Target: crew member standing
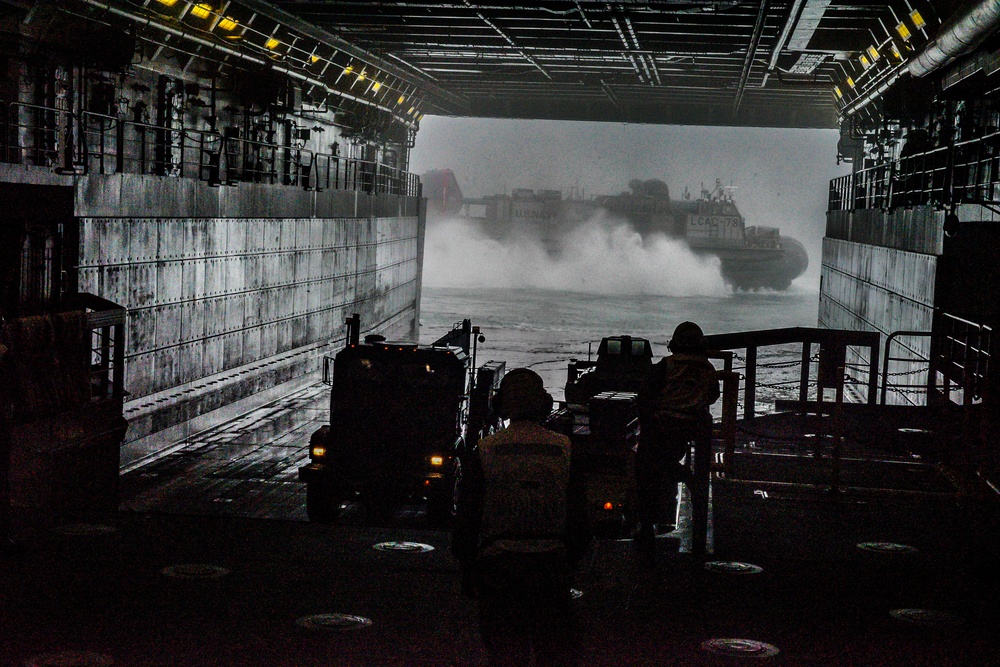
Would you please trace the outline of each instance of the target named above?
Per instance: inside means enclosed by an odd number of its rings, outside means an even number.
[[[480,441],[474,453],[465,461],[452,543],[453,553],[462,565],[462,592],[480,598],[480,631],[491,665],[528,665],[533,651],[536,665],[577,665],[575,625],[570,605],[571,574],[590,540],[585,489],[573,461],[569,438],[542,427],[540,423],[551,410],[552,400],[537,373],[524,368],[510,371],[502,381],[493,404],[504,419],[510,419],[510,426]]]
[[[706,342],[701,328],[693,322],[683,322],[677,326],[668,345],[671,355],[665,357],[653,366],[638,395],[638,405],[640,424],[640,440],[635,459],[635,471],[639,527],[635,546],[644,557],[652,558],[655,548],[656,523],[661,489],[667,489],[667,509],[675,509],[677,484],[681,481],[705,484],[704,512],[707,519],[707,456],[710,450],[712,423],[710,407],[721,395],[715,368],[706,356]],[[696,473],[693,478],[680,461],[690,453],[693,442],[697,451],[704,452],[706,460],[695,461]]]

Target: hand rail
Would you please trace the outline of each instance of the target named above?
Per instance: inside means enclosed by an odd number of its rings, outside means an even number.
[[[303,146],[281,144],[240,137],[235,129],[216,130],[161,126],[93,112],[76,113],[44,106],[15,102],[4,105],[5,117],[0,118],[4,131],[0,161],[19,164],[27,163],[51,168],[76,166],[85,173],[133,173],[199,179],[212,186],[233,185],[240,182],[257,182],[302,187],[308,190],[359,190],[375,194],[419,195],[419,176],[387,164],[314,151]],[[34,118],[21,118],[26,113]]]

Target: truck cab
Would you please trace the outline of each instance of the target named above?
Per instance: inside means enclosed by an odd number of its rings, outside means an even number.
[[[426,499],[429,524],[445,525],[453,512],[454,489],[468,438],[478,438],[479,433],[494,416],[488,405],[504,371],[502,362],[489,362],[477,373],[472,373],[475,342],[479,333],[466,320],[431,346],[387,340],[380,336],[367,336],[364,342],[357,341],[357,322],[349,322],[348,344],[334,357],[330,405],[330,422],[311,435],[309,464],[299,468],[299,479],[307,484],[307,513],[311,521],[324,522],[335,521],[344,502],[358,500],[370,505],[399,504],[414,498]]]

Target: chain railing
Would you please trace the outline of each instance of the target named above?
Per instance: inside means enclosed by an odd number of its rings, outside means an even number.
[[[4,105],[0,121],[4,123],[2,161],[93,174],[129,173],[198,179],[212,186],[233,185],[240,182],[278,184],[314,190],[356,190],[370,193],[415,196],[419,195],[419,177],[387,164],[313,151],[302,146],[279,144],[244,138],[231,128],[221,131],[162,126],[88,112],[76,115],[67,111],[35,105],[11,103]]]

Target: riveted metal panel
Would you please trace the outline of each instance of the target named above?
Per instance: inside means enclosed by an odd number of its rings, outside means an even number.
[[[226,297],[226,326],[228,331],[235,331],[239,330],[245,326],[245,307],[244,300],[242,295],[237,294]]]
[[[225,259],[221,258],[212,258],[205,261],[205,271],[202,278],[203,282],[203,286],[199,295],[201,297],[212,297],[224,295],[226,292],[226,278],[225,274],[226,266]]]
[[[243,337],[242,332],[232,332],[223,337],[224,345],[224,368],[229,369],[234,368],[242,364],[243,356]]]
[[[293,348],[291,328],[291,320],[286,319],[278,322],[276,335],[277,339],[277,352],[285,352]]]
[[[141,264],[134,264],[130,267],[129,288],[128,299],[119,303],[128,308],[140,308],[153,305],[156,301],[156,287],[157,267],[156,262],[145,262]]]
[[[242,221],[245,231],[245,244],[246,252],[251,253],[258,253],[264,251],[264,238],[265,222],[263,219],[255,218]]]
[[[153,310],[148,308],[129,310],[128,319],[128,333],[127,344],[132,354],[140,354],[152,350],[155,346],[155,314]]]
[[[168,304],[154,307],[152,311],[156,320],[155,331],[155,343],[158,348],[177,345],[181,339],[181,314],[184,307],[180,304]]]
[[[201,300],[184,303],[181,309],[181,339],[185,341],[199,340],[205,336],[205,302]]]
[[[204,299],[204,310],[205,336],[213,336],[218,335],[224,332],[226,327],[226,299],[223,295]]]
[[[275,354],[277,350],[277,325],[273,323],[266,323],[260,329],[260,358],[266,358]]]
[[[255,327],[261,323],[261,318],[260,297],[258,292],[248,292],[241,295],[244,302],[244,323],[246,327]]]
[[[180,344],[177,348],[177,357],[178,361],[177,372],[177,378],[180,383],[186,383],[191,382],[203,376],[203,363],[204,347],[201,340],[193,343],[189,342]]]
[[[245,259],[237,257],[225,257],[219,259],[219,266],[224,279],[225,284],[224,288],[227,293],[232,294],[238,294],[243,292],[245,288],[245,270],[243,264]]]
[[[258,290],[262,287],[263,281],[263,275],[262,260],[259,255],[248,255],[243,259],[244,277],[244,289],[249,290]]]
[[[203,370],[205,375],[209,375],[221,372],[224,368],[224,342],[221,335],[215,335],[203,341]]]
[[[242,332],[243,336],[243,353],[242,364],[248,364],[254,362],[261,358],[260,352],[261,332],[260,328],[254,327],[246,329]]]
[[[286,285],[293,282],[297,279],[295,267],[296,263],[296,255],[294,251],[284,251],[276,256],[276,269],[277,273],[274,280],[273,285]]]
[[[153,353],[155,369],[155,374],[150,381],[150,389],[154,392],[178,385],[178,370],[177,347],[168,347],[170,348],[160,349]]]
[[[178,261],[161,261],[156,264],[157,277],[156,278],[156,303],[162,304],[176,302],[182,298],[182,262]]]
[[[207,228],[208,222],[203,219],[188,219],[184,221],[184,234],[183,255],[184,259],[199,258],[207,255]]]
[[[193,259],[189,258],[182,262],[182,297],[185,301],[197,298],[203,298],[205,295],[206,283],[206,266],[207,262],[215,262],[218,260]]]
[[[263,250],[272,252],[281,249],[282,220],[267,219],[263,223]]]

